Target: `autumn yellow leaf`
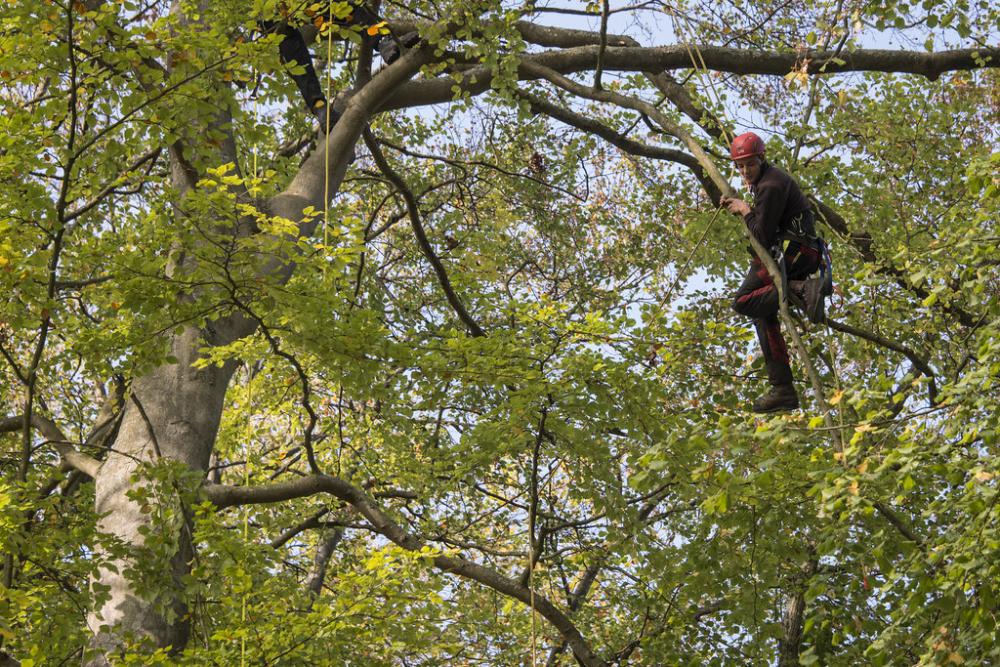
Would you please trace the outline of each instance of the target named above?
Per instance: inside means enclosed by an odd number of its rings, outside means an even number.
[[[386,24],[385,20],[376,24],[372,25],[367,28],[367,34],[370,36],[375,36],[381,32],[382,29]]]

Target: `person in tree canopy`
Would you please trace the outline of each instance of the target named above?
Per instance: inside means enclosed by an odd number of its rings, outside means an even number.
[[[780,259],[784,242],[789,241],[783,252],[785,273],[790,289],[786,291],[802,305],[810,320],[815,322],[823,320],[823,280],[811,276],[819,271],[823,260],[822,240],[816,236],[814,214],[798,184],[790,175],[766,161],[764,141],[751,131],[735,137],[731,145],[731,157],[753,198],[753,206],[738,198],[723,198],[721,203],[732,213],[742,217],[750,232],[760,243]],[[753,411],[761,414],[795,409],[800,405],[794,385],[787,346],[780,329],[778,292],[765,265],[751,250],[752,258],[750,269],[734,297],[732,307],[739,314],[753,318],[771,387],[770,391],[754,402]]]
[[[332,108],[327,108],[328,102],[321,86],[300,28],[302,24],[296,22],[294,10],[301,7],[289,7],[287,3],[282,3],[279,10],[284,20],[261,20],[260,27],[268,34],[275,33],[284,36],[279,45],[280,60],[289,67],[301,66],[304,72],[290,74],[310,111],[318,119],[321,129],[329,132],[341,115]],[[366,29],[384,22],[363,0],[351,0],[347,2],[334,2],[323,5],[323,11],[313,11],[308,8],[303,9],[306,17],[313,16],[316,22],[332,19],[333,23],[345,28],[355,26]],[[371,36],[372,49],[378,50],[385,64],[391,64],[399,58],[403,48],[413,47],[417,41],[417,33],[408,33],[397,39],[380,31]],[[349,11],[345,16],[345,6]]]

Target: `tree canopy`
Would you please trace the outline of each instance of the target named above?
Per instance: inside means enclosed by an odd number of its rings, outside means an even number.
[[[1000,127],[1000,9],[987,0],[866,3],[825,0],[701,2],[382,1],[376,25],[345,25],[349,4],[258,0],[12,0],[0,13],[0,329],[0,665],[722,665],[991,664],[1000,662],[997,622],[1000,573],[998,466]],[[749,260],[742,223],[719,209],[720,197],[736,195],[728,141],[746,129],[766,137],[768,159],[793,175],[808,194],[833,255],[837,288],[824,325],[794,320],[802,410],[761,420],[747,408],[764,382],[749,323],[730,311],[730,296]],[[323,136],[301,101],[266,20],[300,26],[341,119]],[[415,32],[420,39],[390,65],[372,55],[372,39]]]

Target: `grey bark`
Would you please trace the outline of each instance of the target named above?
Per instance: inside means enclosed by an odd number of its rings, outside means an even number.
[[[235,368],[234,362],[198,370],[191,366],[197,359],[199,346],[215,342],[215,336],[192,327],[172,339],[171,351],[179,362],[161,366],[148,375],[135,380],[114,448],[95,475],[96,510],[100,516],[98,529],[119,539],[132,548],[141,547],[144,539],[139,529],[150,524],[150,519],[126,494],[137,483],[132,480],[141,463],[157,461],[161,456],[183,463],[193,470],[206,470],[218,430],[226,388]],[[173,620],[157,605],[136,595],[127,572],[129,562],[118,562],[116,572],[102,567],[93,584],[109,591],[107,600],[88,615],[87,623],[94,636],[91,647],[95,651],[88,664],[97,665],[109,664],[107,655],[121,647],[126,637],[147,638],[157,646],[183,647],[187,642],[189,631],[184,603],[178,594],[165,604],[176,615]],[[178,590],[182,589],[178,578],[186,573],[191,556],[190,536],[182,530],[176,553],[169,564]]]
[[[786,53],[752,51],[720,47],[700,46],[700,51],[709,70],[731,73],[784,76],[807,60],[806,71],[811,74],[869,71],[920,74],[932,79],[947,71],[1000,67],[1000,48],[965,49],[932,53],[879,50],[860,50],[849,53],[816,52]],[[689,50],[683,46],[659,47],[609,47],[604,52],[604,67],[606,71],[641,72],[687,69],[692,67]],[[398,88],[387,101],[384,108],[389,109],[441,103],[454,99],[456,80],[449,75],[427,80],[410,82]],[[521,61],[547,68],[564,75],[593,69],[600,46],[580,46],[557,51],[523,56]],[[477,95],[491,88],[494,74],[488,66],[477,66],[466,71],[457,83],[462,92]],[[525,80],[541,78],[541,74],[521,71],[518,78]]]
[[[792,582],[793,589],[789,594],[785,602],[781,622],[783,633],[778,642],[778,667],[797,667],[800,663],[801,644],[805,618],[805,591],[808,586],[809,581],[815,574],[818,568],[818,563],[815,559],[811,559],[802,566],[802,579]]]
[[[166,364],[135,380],[111,453],[95,473],[96,510],[102,517],[97,528],[133,549],[143,546],[142,528],[150,525],[150,518],[126,495],[137,483],[132,479],[142,464],[167,458],[200,472],[207,471],[220,422],[226,390],[236,366],[231,361],[218,368],[194,369],[201,347],[224,344],[253,333],[254,323],[241,315],[220,318],[203,328],[189,327],[169,338],[169,350],[178,362]],[[130,640],[143,640],[156,647],[172,646],[175,652],[187,645],[189,626],[179,578],[189,571],[192,551],[188,532],[182,530],[170,567],[176,585],[159,604],[137,595],[128,575],[129,560],[116,563],[117,572],[102,567],[92,582],[92,588],[107,591],[106,599],[89,614],[87,621],[93,637],[86,661],[87,665],[109,665],[111,656]],[[415,74],[428,59],[428,54],[415,48],[384,70],[350,99],[339,122],[326,138],[327,147],[310,155],[285,191],[263,205],[269,213],[300,221],[299,235],[311,234],[317,223],[302,214],[307,207],[323,208],[325,195],[336,195],[347,167],[348,158],[369,117],[395,87]],[[178,191],[185,192],[198,180],[189,163],[172,147],[172,178]],[[294,258],[274,257],[258,269],[284,282],[294,271]],[[235,147],[231,134],[220,150],[219,162],[235,161]],[[243,220],[233,230],[234,234],[251,233]],[[185,259],[182,255],[171,271],[183,271]]]

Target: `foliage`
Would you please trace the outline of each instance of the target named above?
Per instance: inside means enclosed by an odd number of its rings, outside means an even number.
[[[596,120],[642,144],[685,149],[625,107],[573,98],[545,82],[519,80],[518,58],[543,49],[517,31],[523,17],[553,26],[561,15],[498,1],[393,4],[384,9],[391,21],[417,21],[436,58],[420,75],[452,77],[452,103],[376,114],[369,124],[386,158],[417,199],[421,222],[454,292],[486,336],[469,335],[416,236],[399,190],[363,149],[328,208],[308,207],[293,221],[266,205],[290,186],[319,145],[271,37],[259,35],[257,21],[281,11],[277,2],[149,3],[11,2],[0,18],[0,288],[0,402],[12,418],[31,410],[59,424],[66,442],[13,425],[0,431],[0,538],[7,580],[0,603],[0,646],[27,666],[79,661],[92,632],[86,614],[107,599],[100,568],[124,571],[137,595],[172,623],[191,628],[185,647],[126,642],[108,658],[119,664],[443,665],[478,664],[575,663],[556,627],[512,595],[440,564],[461,556],[534,591],[563,610],[594,651],[610,663],[691,665],[771,664],[787,635],[788,604],[803,600],[801,664],[989,664],[1000,660],[996,623],[1000,555],[997,384],[1000,373],[1000,278],[996,256],[1000,199],[996,65],[929,78],[888,72],[751,76],[683,70],[674,74],[705,114],[702,128],[677,108],[663,111],[717,155],[725,152],[707,111],[732,127],[767,129],[768,155],[843,219],[822,229],[833,247],[838,287],[829,316],[869,334],[861,337],[800,323],[831,408],[756,420],[746,411],[763,377],[749,325],[729,312],[728,296],[747,263],[738,222],[715,210],[690,171],[670,161],[634,155],[540,112],[532,95]],[[996,43],[997,7],[977,2],[851,4],[683,3],[677,15],[631,6],[624,16],[650,18],[655,44],[687,42],[784,53],[807,44],[851,53],[872,41],[898,39],[935,49]],[[110,460],[124,411],[141,411],[130,398],[115,406],[115,387],[179,365],[177,341],[193,330],[198,338],[185,374],[232,370],[207,470],[153,453],[137,464],[127,494],[146,520],[134,545],[99,529],[93,482],[61,465],[60,444]],[[205,498],[209,485],[260,486],[306,479],[312,459],[325,474],[350,483],[421,546],[405,548],[358,506],[324,493],[219,509]],[[328,42],[333,88],[351,86],[361,33]],[[645,76],[607,71],[603,89],[660,102]],[[494,75],[489,93],[474,95],[462,82],[473,65]],[[252,321],[252,334],[220,342],[221,321]]]

